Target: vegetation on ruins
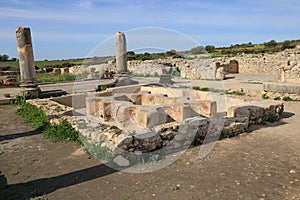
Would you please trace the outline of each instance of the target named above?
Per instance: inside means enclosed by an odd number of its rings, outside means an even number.
[[[205,87],[193,86],[192,89],[201,91],[206,92],[222,93],[224,93],[230,95],[244,96],[245,94],[244,92],[236,91],[231,91],[218,89]]]
[[[300,99],[294,99],[289,96],[286,96],[281,99],[284,101],[291,101],[300,102]]]
[[[17,111],[17,113],[25,118],[25,123],[30,123],[33,127],[42,131],[45,138],[47,138],[54,142],[59,141],[73,141],[81,145],[81,140],[77,131],[72,127],[70,123],[65,120],[61,120],[59,124],[50,124],[47,119],[46,114],[43,110],[31,104],[27,103],[26,104],[25,97],[21,96],[17,96],[16,99],[12,100],[10,104],[20,105],[20,107]]]

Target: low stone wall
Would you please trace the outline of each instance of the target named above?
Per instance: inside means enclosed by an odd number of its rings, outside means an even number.
[[[48,119],[53,123],[59,123],[59,119],[63,118],[68,120],[77,131],[91,143],[96,143],[108,149],[118,157],[122,155],[126,160],[126,152],[132,152],[139,155],[150,152],[163,147],[165,152],[172,152],[181,150],[187,148],[191,145],[201,144],[205,138],[217,138],[232,137],[248,130],[249,126],[267,121],[272,122],[280,120],[283,112],[283,104],[275,101],[251,102],[228,96],[225,100],[229,103],[224,106],[216,106],[224,100],[224,95],[213,93],[184,89],[177,89],[154,87],[126,86],[127,87],[112,88],[102,92],[95,93],[91,96],[80,95],[81,98],[75,97],[79,104],[84,106],[78,106],[77,109],[70,103],[72,97],[62,97],[52,101],[45,99],[30,100],[29,102],[36,105],[46,111]]]
[[[263,86],[265,91],[268,92],[270,91],[271,92],[283,93],[292,94],[300,95],[300,86],[299,84],[295,84],[279,83],[264,83]]]

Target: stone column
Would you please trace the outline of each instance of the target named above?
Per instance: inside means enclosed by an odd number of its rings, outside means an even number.
[[[16,29],[16,36],[18,53],[19,61],[20,72],[21,78],[21,82],[20,87],[24,88],[25,90],[26,96],[30,97],[31,98],[37,98],[39,95],[40,90],[38,87],[38,83],[36,78],[36,74],[34,60],[32,45],[31,37],[30,28],[26,27],[20,27]]]
[[[127,71],[127,60],[126,51],[127,53],[126,45],[126,41],[125,34],[121,32],[117,32],[116,35],[116,63],[117,71],[119,74],[126,73]]]
[[[115,77],[116,86],[123,86],[135,84],[138,84],[138,82],[133,80],[128,76],[127,61],[127,57],[126,52],[127,54],[126,41],[125,34],[121,32],[117,32],[116,35],[116,67],[117,73]]]

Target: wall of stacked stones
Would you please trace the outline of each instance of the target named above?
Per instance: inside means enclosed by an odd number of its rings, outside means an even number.
[[[283,52],[276,53],[272,54],[244,54],[229,58],[223,58],[223,62],[228,62],[232,59],[239,61],[239,73],[260,74],[271,74],[275,75],[278,81],[281,82],[300,83],[300,48],[295,49],[290,49]]]

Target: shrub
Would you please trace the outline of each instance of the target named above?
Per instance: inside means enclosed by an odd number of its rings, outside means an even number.
[[[49,125],[46,127],[43,133],[45,138],[48,138],[55,142],[60,141],[73,141],[79,143],[77,144],[81,144],[81,140],[80,140],[78,132],[73,128],[67,120],[63,119],[64,120],[61,120],[59,124]]]

